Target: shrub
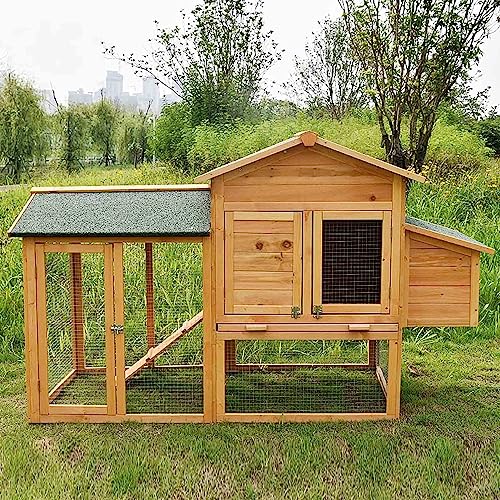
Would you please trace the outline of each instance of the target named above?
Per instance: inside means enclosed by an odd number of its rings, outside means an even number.
[[[493,150],[495,156],[500,156],[500,115],[495,117],[489,118],[484,120],[479,123],[479,134],[484,140],[487,146]]]

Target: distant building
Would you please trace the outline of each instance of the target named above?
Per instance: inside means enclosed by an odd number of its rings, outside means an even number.
[[[75,104],[92,104],[93,100],[93,93],[85,93],[82,88],[81,88],[76,91],[68,91],[68,105]]]
[[[107,71],[106,80],[106,97],[111,100],[115,102],[120,103],[123,98],[123,75],[116,71]]]

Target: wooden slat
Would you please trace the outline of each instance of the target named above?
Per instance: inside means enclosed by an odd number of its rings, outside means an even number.
[[[294,218],[294,214],[291,212],[254,212],[256,211],[248,212],[240,212],[234,212],[234,220],[241,221],[287,221],[292,222]]]
[[[125,338],[127,327],[125,322],[124,303],[124,275],[123,252],[123,243],[118,243],[113,245],[113,271],[114,279],[113,288],[115,303],[114,302],[115,320],[116,324],[124,325],[125,330],[124,333],[114,336],[116,363],[116,413],[123,416],[126,412],[126,395],[125,372]]]
[[[337,210],[367,211],[392,210],[392,202],[381,202],[375,201],[371,202],[350,202],[308,201],[285,201],[275,202],[267,201],[263,202],[259,201],[236,201],[232,202],[224,202],[224,209],[227,211],[296,211],[311,210],[313,211],[328,210],[332,211]]]
[[[269,220],[234,220],[234,233],[269,234],[275,235],[278,234],[283,234],[288,235],[293,233],[293,221]]]
[[[470,268],[464,267],[414,267],[410,265],[409,276],[409,281],[410,287],[414,285],[444,286],[449,285],[462,285],[466,286],[470,284]]]
[[[67,405],[51,404],[49,407],[49,415],[87,415],[91,416],[96,415],[107,415],[108,410],[106,405]]]
[[[470,314],[469,307],[462,304],[412,304],[410,303],[408,307],[408,326],[469,326]]]
[[[287,253],[267,253],[263,254],[247,253],[235,253],[233,265],[235,271],[293,271],[293,254]]]
[[[410,245],[410,239],[408,233],[402,231],[403,250],[401,254],[400,285],[400,302],[399,306],[400,318],[400,324],[402,328],[407,326],[409,295],[410,286],[409,285],[409,267]]]
[[[234,250],[235,243],[234,241],[235,237],[234,232],[234,212],[227,212],[225,215],[225,248],[224,253],[225,257],[224,264],[225,268],[224,272],[225,290],[224,289],[225,297],[225,312],[229,314],[233,313],[235,300],[234,293],[234,257],[235,259]]]
[[[220,416],[219,421],[229,422],[252,423],[273,423],[296,422],[324,422],[347,421],[381,420],[394,419],[394,416],[390,416],[385,413],[226,413]]]
[[[278,290],[290,290],[293,284],[294,277],[292,272],[272,272],[250,271],[234,271],[234,289],[237,290],[241,289],[252,290],[265,290],[269,289]]]
[[[445,304],[469,304],[471,295],[471,286],[411,286],[409,292],[409,304],[436,304],[440,303]]]
[[[225,186],[225,202],[255,202],[253,201],[285,202],[292,200],[296,202],[316,202],[320,201],[331,202],[389,202],[392,198],[392,186],[389,184],[363,184],[355,185],[351,184],[341,185],[269,185],[263,184],[256,190],[255,186]]]
[[[105,243],[145,243],[149,242],[158,243],[201,243],[206,236],[169,236],[167,235],[161,236],[87,236],[77,235],[79,236],[35,236],[34,238],[36,243],[76,244],[84,244],[82,249],[77,249],[78,252],[83,253],[90,245],[86,244]],[[93,247],[88,252],[94,252]]]
[[[113,249],[113,245],[107,244],[104,249],[104,273],[105,331],[106,359],[106,383],[107,405],[107,415],[114,415],[117,413],[116,397],[116,385],[115,380],[116,370],[115,337],[111,329],[114,322],[114,288]]]
[[[404,228],[406,204],[406,187],[405,178],[394,174],[393,179],[393,208],[392,212],[386,212],[384,218],[384,227],[389,226],[390,252],[388,256],[383,256],[382,286],[387,286],[387,289],[382,288],[382,304],[385,312],[390,313],[391,312],[400,314],[401,294],[400,286],[401,270],[401,260],[404,249]],[[386,266],[385,270],[390,276],[389,282],[384,283],[384,264]],[[390,261],[389,265],[386,260],[388,257]]]
[[[466,267],[470,266],[471,257],[441,248],[416,248],[412,245],[410,249],[410,265],[413,267],[421,266],[426,267]]]
[[[209,190],[210,186],[206,184],[179,184],[175,185],[121,185],[99,186],[62,186],[40,187],[34,187],[31,189],[31,193],[70,193],[93,192],[150,192],[173,191],[190,191]]]
[[[480,256],[479,252],[473,252],[471,259],[471,271],[470,294],[470,317],[469,322],[470,326],[477,326],[479,318],[479,298],[480,276]]]
[[[302,243],[303,239],[302,234],[302,213],[294,213],[294,228],[293,251],[293,281],[292,298],[293,306],[299,307],[302,313]]]
[[[365,314],[351,314],[341,313],[334,316],[327,315],[323,315],[320,320],[310,317],[301,316],[293,321],[293,323],[302,324],[310,323],[314,319],[318,324],[322,323],[330,325],[337,323],[373,323],[377,322],[383,324],[391,324],[399,321],[399,314]],[[217,317],[218,324],[225,323],[256,323],[260,324],[265,323],[283,323],[283,318],[272,314],[254,313],[251,315],[242,314],[238,316],[230,315],[221,315]]]
[[[292,233],[288,234],[280,234],[238,233],[234,235],[234,252],[254,252],[259,253],[278,252],[289,253],[293,252],[294,246],[294,236]]]
[[[399,264],[399,247],[400,243],[397,232],[393,239],[392,236],[391,212],[387,211],[383,213],[382,233],[382,260],[381,267],[380,312],[385,313],[390,313],[390,308],[391,290],[394,303],[394,310],[398,307],[399,292],[399,288],[391,288],[391,283],[397,283],[399,278],[399,271],[397,263]],[[397,221],[399,218],[400,212],[395,213],[396,204],[394,204],[393,214]]]
[[[401,351],[400,346],[401,342],[399,340],[390,340],[388,343],[388,369],[387,392],[387,414],[392,416],[395,418],[399,417],[400,380],[401,378],[401,366],[400,361]]]
[[[197,315],[183,323],[181,327],[160,343],[154,347],[148,350],[146,354],[125,371],[125,380],[127,380],[136,374],[148,365],[150,361],[152,361],[161,355],[177,341],[195,328],[203,319],[203,310],[197,314]]]
[[[302,312],[304,317],[311,317],[312,309],[312,302],[313,256],[313,213],[310,211],[304,211],[303,216],[303,253],[302,278],[303,282],[302,291],[302,299],[303,303]]]
[[[319,323],[317,322],[308,324],[306,323],[297,325],[295,321],[290,323],[262,324],[244,324],[246,323],[235,324],[227,323],[218,325],[218,332],[243,331],[249,331],[250,326],[260,327],[258,331],[281,332],[291,332],[295,331],[304,332],[308,331],[313,332],[367,332],[365,331],[386,333],[389,332],[398,332],[398,324],[357,324],[342,324],[338,323],[330,324]],[[264,330],[261,329],[265,326]]]
[[[83,300],[82,277],[82,260],[81,253],[72,253],[70,257],[71,263],[71,278],[72,284],[71,288],[72,298],[72,340],[73,348],[72,346],[73,366],[78,374],[85,369],[84,338],[84,323]]]
[[[313,213],[313,244],[312,248],[313,264],[313,278],[312,283],[313,291],[312,293],[313,297],[312,302],[313,307],[322,304],[322,250],[323,228],[323,212],[318,211]]]
[[[225,351],[225,342],[221,339],[218,336],[216,340],[215,357],[216,385],[216,421],[222,421],[225,413]]]
[[[372,340],[396,340],[400,334],[396,331],[384,332],[370,331],[366,332],[362,331],[333,331],[329,330],[319,331],[271,331],[260,332],[241,331],[235,332],[217,332],[217,338],[227,340],[363,340],[367,341]]]
[[[45,247],[45,252],[74,253],[80,254],[83,253],[102,253],[104,250],[104,245],[96,243],[97,244],[76,244],[72,243],[68,244],[47,243]]]
[[[276,305],[280,306],[285,305],[291,307],[293,301],[292,288],[287,289],[272,289],[246,290],[242,289],[234,290],[234,298],[235,306],[254,305]]]
[[[35,245],[32,238],[25,238],[23,241],[23,272],[24,294],[24,322],[25,344],[26,377],[27,397],[27,408],[28,418],[30,422],[38,422],[40,418],[39,366],[38,351],[37,316],[37,291],[36,274],[35,251]]]

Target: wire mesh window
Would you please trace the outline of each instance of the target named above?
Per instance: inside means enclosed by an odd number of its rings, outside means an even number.
[[[322,303],[327,304],[378,304],[381,300],[382,240],[382,221],[376,220],[323,220],[322,249]]]
[[[201,324],[188,333],[170,342],[184,323],[202,310],[202,272],[201,245],[182,243],[154,243],[148,250],[144,244],[124,244],[124,278],[125,322],[124,326],[127,369],[142,360],[142,367],[130,376],[126,376],[126,413],[203,413],[203,329]],[[150,348],[165,347],[152,361],[144,362],[144,358]]]
[[[369,356],[369,346],[368,341],[333,341],[329,340],[299,341],[257,341],[252,340],[238,341],[225,341],[225,404],[227,413],[384,413],[386,409],[386,379],[380,375],[385,371],[378,364],[378,355]],[[387,341],[372,341],[370,348],[378,352],[386,348]]]
[[[53,404],[80,405],[106,405],[106,362],[104,276],[104,256],[100,253],[91,253],[75,254],[49,252],[45,256],[48,375],[49,402]]]

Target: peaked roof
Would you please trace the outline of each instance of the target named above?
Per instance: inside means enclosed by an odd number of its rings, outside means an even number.
[[[361,153],[322,138],[312,131],[305,131],[297,134],[291,138],[222,166],[196,177],[195,182],[205,182],[210,179],[224,174],[285,150],[301,144],[307,147],[312,147],[316,144],[357,159],[367,163],[398,175],[421,182],[425,181],[424,177],[411,171],[400,168],[383,161]]]
[[[405,228],[411,231],[427,236],[436,238],[455,244],[475,250],[491,254],[495,254],[495,250],[470,237],[456,230],[437,224],[412,217],[407,216],[406,221]]]

